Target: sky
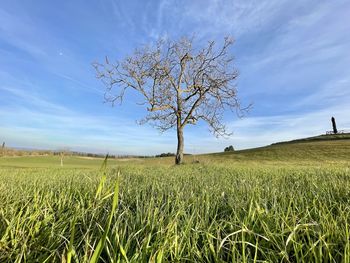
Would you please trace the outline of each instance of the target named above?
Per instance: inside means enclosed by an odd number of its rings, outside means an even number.
[[[182,0],[138,1],[134,0],[56,1],[2,0],[0,7],[0,142],[5,141],[8,146],[52,150],[64,148],[80,151],[101,153],[150,155],[176,151],[176,134],[173,130],[161,133],[149,125],[139,125],[136,121],[142,119],[146,111],[130,94],[122,105],[111,106],[103,100],[105,86],[95,77],[95,72],[91,64],[96,61],[103,62],[106,55],[115,60],[119,60],[132,53],[135,48],[155,42],[159,38],[177,39],[183,36],[195,36],[196,45],[200,46],[211,40],[221,43],[225,36],[232,36],[236,41],[231,51],[235,58],[234,63],[240,74],[237,83],[238,95],[244,105],[254,103],[249,113],[243,118],[239,118],[232,112],[225,113],[224,120],[233,135],[225,138],[217,138],[210,133],[205,123],[185,127],[185,152],[192,153],[219,152],[231,144],[236,150],[267,145],[276,142],[322,134],[331,129],[330,117],[335,116],[339,130],[350,129],[350,0],[344,0],[232,0]]]

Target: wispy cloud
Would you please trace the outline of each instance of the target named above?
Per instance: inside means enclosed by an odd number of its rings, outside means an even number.
[[[149,127],[144,127],[140,128],[134,121],[119,116],[109,116],[88,114],[70,110],[61,105],[55,104],[37,96],[21,93],[17,90],[13,89],[1,89],[17,97],[11,100],[22,105],[21,106],[15,105],[4,106],[0,108],[0,116],[2,120],[6,125],[0,125],[0,134],[11,143],[17,146],[45,147],[55,149],[62,147],[70,147],[73,149],[81,149],[97,151],[102,151],[121,154],[123,153],[134,154],[154,154],[158,152],[157,149],[162,148],[167,144],[169,148],[173,147],[172,142],[167,136],[153,136],[157,133]]]
[[[15,15],[11,14],[0,8],[0,40],[6,43],[13,45],[26,53],[34,58],[43,57],[47,55],[46,51],[41,48],[37,45],[27,40],[39,35],[39,33],[31,22],[31,21],[25,18],[21,18],[24,20],[19,20]]]

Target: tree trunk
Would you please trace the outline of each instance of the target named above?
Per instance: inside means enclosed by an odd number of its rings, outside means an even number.
[[[175,164],[178,164],[176,165],[183,163],[183,158],[184,140],[183,131],[183,127],[178,127],[177,130],[177,138],[178,140],[177,151],[175,159]]]

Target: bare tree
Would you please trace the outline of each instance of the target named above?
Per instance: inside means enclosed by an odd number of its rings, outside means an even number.
[[[165,131],[172,128],[176,128],[178,142],[175,163],[179,164],[183,162],[184,139],[183,131],[186,124],[195,124],[201,119],[208,124],[211,131],[217,136],[228,135],[227,129],[223,123],[223,114],[225,109],[229,109],[241,115],[245,109],[241,108],[237,95],[235,81],[239,75],[233,64],[233,59],[229,49],[233,43],[232,38],[225,38],[222,46],[217,48],[214,41],[210,41],[201,49],[196,49],[193,44],[193,39],[183,38],[177,41],[160,40],[154,45],[136,49],[132,55],[127,57],[123,60],[112,63],[106,58],[104,63],[93,63],[98,78],[106,85],[105,100],[113,105],[117,102],[122,103],[126,90],[131,89],[142,95],[141,105],[147,105],[148,114],[141,120],[140,124],[149,122],[161,131]]]
[[[70,151],[71,150],[67,147],[63,147],[65,148],[62,148],[58,150],[58,154],[60,158],[60,165],[62,168],[64,164],[63,161],[66,156],[69,155]]]
[[[5,146],[5,142],[3,142],[1,148],[1,156],[5,156],[6,150]]]

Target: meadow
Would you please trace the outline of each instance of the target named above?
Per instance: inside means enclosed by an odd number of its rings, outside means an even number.
[[[59,157],[0,157],[0,262],[210,262],[350,262],[350,139],[338,140],[312,141],[276,145],[245,151],[195,156],[186,156],[186,165],[173,166],[173,158],[134,159],[126,160],[109,160],[103,165],[103,160],[74,157],[66,157],[64,166],[60,168]]]

